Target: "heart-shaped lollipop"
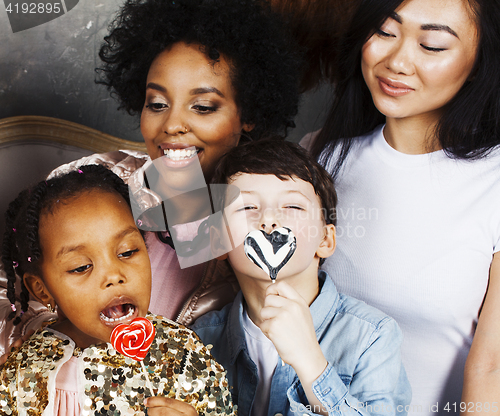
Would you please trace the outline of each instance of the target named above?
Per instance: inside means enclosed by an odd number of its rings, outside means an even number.
[[[152,323],[147,318],[139,317],[131,321],[130,325],[122,324],[117,325],[113,330],[111,334],[111,342],[113,346],[117,351],[126,356],[134,359],[140,361],[145,358],[154,339],[155,335],[155,329]]]
[[[296,239],[291,230],[285,227],[281,227],[274,230],[269,234],[262,230],[255,230],[247,234],[244,241],[244,250],[247,257],[251,260],[259,267],[268,273],[273,283],[276,279],[278,273],[290,259],[296,250]]]

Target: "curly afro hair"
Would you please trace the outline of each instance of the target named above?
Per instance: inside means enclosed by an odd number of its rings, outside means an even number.
[[[201,51],[215,63],[222,54],[231,67],[231,77],[241,122],[256,125],[249,134],[253,140],[273,134],[286,135],[286,128],[294,126],[293,119],[298,110],[300,69],[301,58],[280,14],[273,12],[266,2],[255,0],[127,0],[110,26],[110,33],[104,39],[99,55],[104,64],[97,69],[101,79],[97,82],[105,85],[120,102],[120,107],[132,115],[140,114],[144,105],[148,72],[152,62],[159,53],[177,42],[196,43],[201,45]]]

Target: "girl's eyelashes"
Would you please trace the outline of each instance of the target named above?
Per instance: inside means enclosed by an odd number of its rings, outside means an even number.
[[[92,266],[92,264],[86,264],[70,270],[68,270],[68,273],[73,274],[80,274],[84,273],[89,270]],[[128,250],[124,252],[118,254],[119,259],[120,258],[129,258],[139,251],[139,249],[135,249],[131,250]]]
[[[119,254],[118,257],[123,258],[128,258],[132,256],[140,250],[138,249],[132,249],[134,250],[129,250]]]
[[[288,205],[283,208],[291,209],[294,209],[304,211],[304,208],[300,206],[296,205]]]
[[[74,269],[68,271],[68,273],[74,274],[78,274],[86,272],[91,266],[91,264],[87,264],[87,265],[80,266]]]

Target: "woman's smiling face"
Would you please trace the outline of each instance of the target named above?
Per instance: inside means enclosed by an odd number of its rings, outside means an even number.
[[[252,128],[241,123],[231,79],[230,67],[223,55],[215,62],[210,60],[200,49],[200,45],[180,42],[161,52],[152,63],[147,78],[145,103],[141,116],[141,131],[146,143],[148,153],[153,160],[165,156],[162,161],[170,171],[187,168],[198,160],[205,177],[208,182],[218,161],[230,148],[238,144],[242,131]]]
[[[362,72],[377,109],[388,118],[403,118],[417,116],[427,117],[430,122],[438,121],[442,109],[458,92],[471,74],[477,52],[479,37],[473,13],[465,0],[411,0],[405,2],[384,22],[380,28],[365,44],[362,51]]]

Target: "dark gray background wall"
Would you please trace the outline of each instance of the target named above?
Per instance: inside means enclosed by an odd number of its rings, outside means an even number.
[[[55,117],[79,123],[128,140],[141,141],[142,137],[138,128],[138,120],[117,109],[117,104],[109,95],[105,88],[94,83],[94,68],[99,65],[98,50],[107,30],[107,26],[123,0],[80,0],[78,4],[66,14],[42,25],[13,34],[5,7],[0,4],[0,118],[21,115],[39,115]],[[316,130],[321,127],[327,102],[331,94],[328,86],[324,86],[303,96],[300,112],[296,120],[297,127],[290,134],[290,140],[298,141],[307,132]]]

